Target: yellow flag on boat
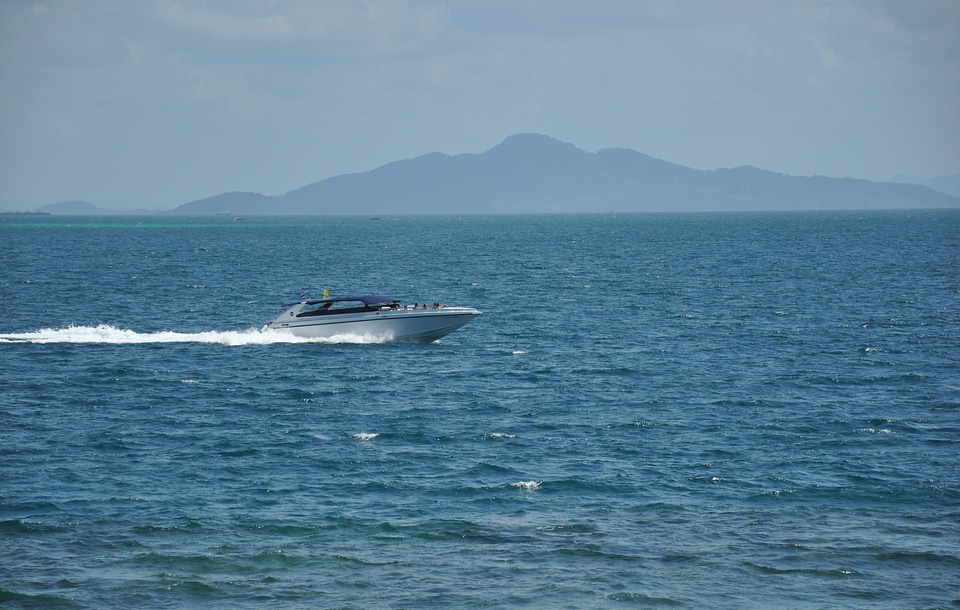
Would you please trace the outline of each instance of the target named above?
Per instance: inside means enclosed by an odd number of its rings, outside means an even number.
[[[329,297],[329,291],[326,289],[324,289],[323,292],[323,298],[325,298],[325,299]]]

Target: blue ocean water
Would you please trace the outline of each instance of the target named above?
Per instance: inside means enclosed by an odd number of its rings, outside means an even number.
[[[960,211],[887,212],[322,218],[0,217],[0,605],[8,607],[324,607],[649,607],[931,608],[960,606]],[[475,306],[485,314],[457,332],[430,345],[294,342],[257,330],[304,290],[316,297],[326,288],[333,295],[381,293],[406,300]]]

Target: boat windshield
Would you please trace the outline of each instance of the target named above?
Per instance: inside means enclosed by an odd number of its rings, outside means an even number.
[[[354,298],[336,298],[308,301],[297,317],[331,314],[358,313],[378,310],[382,307],[391,306],[400,302],[388,297],[358,297]]]

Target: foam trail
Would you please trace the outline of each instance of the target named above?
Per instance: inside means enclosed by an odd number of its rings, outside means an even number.
[[[345,334],[324,338],[304,338],[280,331],[261,331],[254,329],[239,331],[207,331],[196,333],[182,333],[171,331],[163,331],[151,333],[140,333],[132,330],[120,329],[107,325],[93,326],[72,326],[60,329],[43,329],[28,333],[0,334],[0,343],[77,344],[112,344],[197,343],[233,346],[306,343],[322,343],[326,344],[347,343],[369,344],[386,342],[389,338],[370,335]]]

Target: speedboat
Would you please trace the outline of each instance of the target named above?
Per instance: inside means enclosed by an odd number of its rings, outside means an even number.
[[[448,306],[439,304],[404,306],[400,300],[385,296],[327,297],[313,300],[303,299],[296,303],[287,304],[284,312],[261,329],[288,332],[303,338],[326,338],[348,335],[371,337],[381,341],[427,343],[435,341],[457,330],[482,313],[472,307]]]

